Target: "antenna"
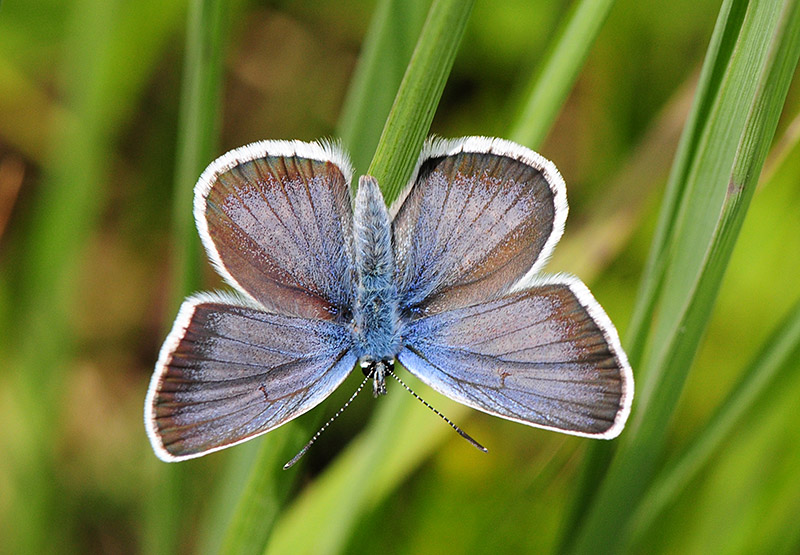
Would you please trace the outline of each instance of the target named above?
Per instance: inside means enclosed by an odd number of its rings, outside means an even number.
[[[318,438],[329,426],[351,403],[363,388],[368,380],[372,377],[372,373],[366,376],[356,390],[340,409],[327,421],[295,456],[282,467],[286,470],[293,466],[309,449]]]
[[[282,467],[285,470],[289,469],[300,460],[319,437],[330,425],[352,402],[364,387],[368,380],[372,379],[375,375],[375,366],[372,366],[371,370],[365,377],[356,390],[344,404],[314,435],[296,455]],[[482,452],[488,452],[488,450],[465,432],[453,422],[428,403],[417,394],[394,373],[390,366],[383,365],[384,372],[390,375],[404,387],[415,398],[441,418],[457,432],[462,437]]]
[[[470,436],[454,423],[418,395],[395,374],[392,369],[388,368],[385,371],[397,381],[411,394],[424,405],[440,417],[455,430],[458,434],[484,453],[488,452],[488,450]]]

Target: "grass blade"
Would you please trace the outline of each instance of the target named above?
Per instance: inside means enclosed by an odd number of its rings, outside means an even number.
[[[574,4],[546,54],[539,72],[532,81],[521,112],[509,133],[508,138],[535,149],[544,139],[563,104],[566,100],[597,36],[614,4],[614,0],[582,0]]]
[[[76,282],[76,266],[80,261],[79,253],[85,243],[102,204],[103,196],[96,189],[99,178],[107,168],[111,157],[109,141],[113,140],[146,79],[151,59],[159,53],[159,47],[181,11],[176,9],[165,12],[148,27],[148,34],[140,33],[140,41],[148,46],[139,49],[139,62],[123,75],[113,70],[128,54],[127,48],[132,48],[129,35],[141,24],[141,17],[151,9],[148,5],[132,10],[117,10],[110,4],[111,15],[105,11],[109,3],[88,0],[79,4],[74,17],[71,41],[68,46],[69,70],[75,77],[67,94],[74,116],[64,121],[47,167],[49,185],[42,188],[46,193],[40,201],[41,207],[31,225],[28,264],[23,270],[27,290],[19,310],[31,317],[20,326],[23,343],[33,345],[33,354],[41,353],[42,345],[65,335],[66,322],[70,317],[68,308]],[[34,320],[47,316],[50,326],[38,332],[44,335],[40,343],[36,330],[40,324]],[[47,375],[31,375],[37,385],[48,382]],[[50,371],[58,365],[35,366],[35,373]],[[106,32],[92,38],[86,29],[95,27]]]
[[[388,204],[398,195],[409,179],[426,136],[451,69],[475,0],[434,0],[387,119],[368,173],[377,178]]]
[[[414,48],[430,4],[429,0],[404,1],[400,0],[381,0],[377,5],[363,44],[361,53],[346,96],[339,121],[338,134],[351,156],[357,175],[366,173],[397,91]]]
[[[171,299],[175,309],[186,295],[200,288],[201,249],[195,226],[192,209],[194,186],[199,175],[215,154],[218,137],[220,94],[226,32],[225,14],[230,8],[230,3],[222,0],[192,0],[189,4],[183,78],[180,108],[173,216],[174,266],[176,270],[175,289]]]
[[[390,395],[381,399],[381,408],[371,420],[368,428],[325,472],[285,511],[277,525],[265,552],[269,554],[296,553],[330,554],[343,552],[360,516],[371,504],[372,490],[381,480],[382,472],[396,439],[393,435],[394,419],[406,417],[409,405],[405,396]],[[308,522],[314,522],[314,534],[309,533]]]
[[[721,7],[698,82],[694,103],[684,126],[669,176],[656,230],[644,269],[624,344],[629,361],[635,370],[636,380],[635,405],[639,406],[644,368],[642,364],[643,353],[651,330],[651,322],[661,290],[678,208],[685,193],[686,179],[696,152],[696,145],[703,132],[712,98],[719,87],[726,63],[735,45],[744,11],[732,1],[726,1]],[[573,505],[572,514],[567,518],[562,536],[564,551],[577,539],[574,532],[581,524],[590,507],[618,446],[618,442],[593,444],[589,449]]]
[[[685,125],[668,181],[657,228],[646,263],[629,328],[627,353],[633,367],[640,367],[655,305],[663,282],[665,267],[681,200],[685,194],[686,179],[697,152],[697,144],[706,124],[710,103],[719,88],[723,71],[735,45],[744,12],[740,3],[729,1],[722,4],[697,86],[696,99]]]
[[[638,413],[600,489],[576,544],[575,552],[591,552],[601,545],[612,551],[618,548],[632,508],[643,493],[662,450],[668,424],[717,295],[718,289],[776,127],[800,51],[800,15],[797,2],[783,2],[777,10],[773,4],[734,2],[724,7],[718,25],[736,31],[734,42],[721,41],[730,46],[728,58],[711,56],[720,87],[698,97],[697,104],[702,133],[696,135],[677,211],[668,202],[665,209],[673,215],[663,283],[658,300],[659,309],[649,350],[645,352],[644,382],[639,388]]]
[[[16,308],[19,312],[16,343],[20,348],[15,370],[17,413],[25,415],[19,433],[29,441],[21,442],[15,456],[17,490],[23,497],[15,504],[15,521],[3,535],[6,545],[19,552],[42,553],[57,547],[67,549],[72,538],[65,537],[75,516],[65,507],[55,456],[61,425],[63,383],[71,360],[74,313],[80,310],[76,302],[84,250],[93,233],[107,196],[101,185],[113,159],[113,146],[152,68],[152,63],[181,12],[180,3],[163,7],[147,2],[124,7],[115,2],[76,1],[68,26],[65,61],[68,80],[64,89],[66,118],[61,118],[44,169],[45,175],[30,228]],[[130,49],[136,49],[135,63],[131,63]],[[126,64],[127,72],[115,71]]]
[[[784,372],[796,370],[796,362],[800,357],[800,302],[794,306],[756,358],[751,363],[737,385],[698,436],[654,481],[639,505],[632,520],[632,543],[652,526],[663,510],[686,486],[720,448],[725,440],[731,435],[737,426],[779,381]]]
[[[250,469],[247,479],[221,541],[221,546],[208,545],[204,551],[208,553],[262,553],[274,528],[275,523],[283,506],[294,485],[293,477],[282,469],[283,464],[296,452],[296,445],[308,439],[305,428],[298,426],[283,426],[258,442],[259,444],[245,453],[251,461],[245,465]],[[228,487],[230,481],[223,481],[220,487]],[[211,525],[220,525],[211,521]]]
[[[178,127],[178,140],[174,187],[172,222],[172,255],[173,281],[168,314],[170,319],[186,295],[199,289],[201,284],[201,249],[192,214],[193,189],[199,174],[214,154],[217,138],[224,37],[224,14],[228,4],[221,0],[191,0],[187,14],[186,45]],[[160,465],[160,472],[151,492],[152,502],[148,504],[144,540],[149,552],[174,552],[178,550],[179,533],[185,518],[185,503],[187,483],[191,467],[162,464],[153,462]]]

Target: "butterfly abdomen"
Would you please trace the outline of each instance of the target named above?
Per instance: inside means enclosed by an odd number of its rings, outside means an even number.
[[[353,313],[356,339],[360,356],[366,356],[378,360],[393,358],[400,351],[399,316],[399,302],[395,276],[395,263],[391,240],[391,223],[385,203],[376,180],[368,175],[359,179],[359,187],[356,197],[354,216],[354,231],[355,263],[357,275],[356,300]]]

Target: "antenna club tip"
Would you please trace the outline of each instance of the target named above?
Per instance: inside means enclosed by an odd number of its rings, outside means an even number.
[[[303,455],[304,455],[308,448],[308,446],[307,446],[293,458],[282,466],[283,470],[287,470],[296,464]]]

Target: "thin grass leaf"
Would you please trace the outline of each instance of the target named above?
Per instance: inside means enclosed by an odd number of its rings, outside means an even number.
[[[436,109],[451,69],[475,0],[434,0],[387,119],[367,174],[376,178],[388,203],[392,202],[407,183],[431,124]]]
[[[744,20],[736,51],[731,59],[730,70],[720,90],[719,101],[709,119],[709,125],[698,147],[697,161],[688,176],[685,199],[677,216],[677,223],[657,319],[655,323],[650,358],[645,360],[645,378],[641,394],[639,419],[646,418],[653,426],[659,420],[646,413],[654,406],[671,413],[715,300],[722,277],[740,229],[777,124],[800,51],[797,2],[784,2],[781,11],[761,5],[751,5]],[[674,394],[667,403],[664,396],[668,391]],[[658,403],[650,401],[658,390]]]
[[[659,473],[635,512],[633,528],[635,551],[661,537],[666,522],[682,517],[692,520],[694,531],[687,531],[674,547],[680,551],[708,551],[789,553],[782,528],[785,522],[796,523],[798,492],[796,477],[800,444],[789,431],[800,414],[792,405],[800,392],[800,347],[791,353],[792,334],[800,345],[800,306],[795,306],[776,329],[750,365],[720,402],[712,418],[691,426],[697,430],[693,438],[676,453]],[[797,130],[791,123],[771,150],[757,194],[736,247],[712,325],[716,331],[708,337],[711,345],[718,341],[720,327],[726,329],[732,309],[746,316],[735,324],[749,336],[762,336],[760,329],[750,329],[758,317],[758,307],[736,309],[747,305],[745,301],[755,275],[748,276],[748,266],[753,268],[772,300],[759,302],[770,316],[790,300],[800,298],[795,276],[798,260],[785,254],[795,251],[799,220],[795,218],[800,147]],[[719,354],[708,360],[709,347],[703,347],[702,363],[722,370],[732,362]],[[735,522],[736,531],[714,545],[715,530],[726,527]],[[714,389],[714,375],[705,380],[694,380],[694,395],[699,381]],[[748,351],[756,346],[742,345]]]
[[[263,552],[281,511],[294,485],[294,477],[282,469],[283,465],[296,451],[297,444],[307,440],[307,429],[300,426],[282,426],[247,450],[242,451],[243,455],[229,459],[236,464],[231,466],[231,470],[243,471],[247,479],[243,488],[233,488],[239,495],[230,519],[226,514],[214,515],[222,520],[218,522],[209,521],[209,525],[218,527],[224,534],[218,546],[215,542],[206,544],[205,553],[231,553],[242,554]],[[221,481],[221,487],[230,487],[230,479]],[[226,528],[222,528],[222,523],[228,523]]]
[[[642,366],[643,353],[651,330],[651,322],[661,290],[678,208],[685,193],[686,177],[696,154],[696,145],[706,123],[710,103],[719,87],[725,66],[735,45],[744,12],[741,5],[729,1],[722,4],[709,45],[697,85],[695,96],[696,100],[690,111],[681,136],[667,183],[658,223],[641,279],[625,343],[626,352],[637,379],[635,404],[639,406],[644,374]],[[617,442],[594,444],[588,451],[570,515],[565,520],[562,536],[562,550],[566,551],[576,538],[574,531],[580,527],[618,446]]]
[[[631,542],[636,542],[656,521],[662,512],[678,495],[720,449],[723,444],[754,408],[765,400],[766,394],[773,389],[787,371],[796,371],[796,362],[800,357],[800,303],[797,303],[774,332],[761,351],[750,364],[737,384],[700,433],[680,455],[658,475],[639,504],[632,520]]]
[[[175,310],[186,295],[198,290],[201,284],[201,249],[191,208],[193,200],[194,186],[199,175],[215,154],[218,138],[221,84],[227,26],[226,13],[232,9],[231,2],[220,0],[191,0],[189,4],[183,77],[178,128],[178,142],[173,205],[173,231],[175,279],[172,301]]]
[[[681,136],[667,183],[658,223],[641,279],[625,342],[626,352],[637,378],[636,406],[640,405],[645,370],[642,366],[643,354],[651,329],[651,324],[663,283],[678,208],[685,193],[686,178],[697,151],[696,146],[705,126],[711,101],[720,85],[726,62],[735,46],[744,13],[743,5],[725,1],[720,10],[697,85],[695,96],[696,100],[691,109]],[[566,520],[562,535],[564,551],[576,540],[574,530],[580,527],[618,446],[618,442],[592,445],[588,452],[571,512]]]
[[[722,49],[731,53],[728,59],[711,56],[711,63],[722,64],[712,72],[721,76],[717,89],[709,99],[702,95],[697,99],[702,130],[696,138],[677,211],[668,202],[665,207],[673,216],[669,244],[664,252],[667,258],[650,347],[645,351],[644,384],[639,387],[638,413],[602,485],[575,546],[575,552],[592,552],[599,544],[612,552],[619,547],[632,509],[646,488],[662,450],[668,424],[710,314],[721,281],[776,127],[800,51],[800,15],[797,2],[783,2],[777,7],[773,4],[735,2],[723,7],[719,24],[725,29],[732,19],[737,31],[734,47]]]
[[[388,115],[412,53],[430,5],[430,0],[381,0],[376,7],[362,46],[362,50],[345,99],[339,121],[337,134],[350,154],[357,175],[365,174],[374,153]]]
[[[264,553],[277,555],[289,552],[297,554],[331,554],[345,552],[350,535],[355,532],[355,527],[361,515],[372,506],[372,488],[382,480],[382,472],[391,451],[396,444],[396,439],[393,435],[394,419],[410,416],[409,405],[404,395],[389,395],[381,399],[381,407],[371,419],[367,430],[327,468],[325,473],[306,489],[296,502],[289,506],[281,517]],[[309,522],[313,523],[314,534],[309,533]]]
[[[577,275],[590,281],[612,259],[622,250],[642,218],[647,200],[668,175],[670,168],[670,157],[681,137],[682,123],[692,99],[696,79],[693,75],[678,90],[636,149],[634,157],[625,165],[591,213],[591,220],[579,230],[568,232],[556,251],[550,264],[555,267],[567,267]],[[562,542],[557,552],[564,552],[573,539],[572,532],[579,527],[614,454],[617,442],[591,442],[587,449],[566,517],[562,519],[560,538]],[[569,266],[560,265],[560,260],[569,260]]]
[[[574,3],[545,56],[540,70],[531,83],[521,111],[509,133],[509,139],[533,148],[537,147],[544,139],[573,86],[578,75],[599,32],[606,20],[615,0],[583,0]]]
[[[192,210],[193,188],[199,174],[214,154],[218,133],[218,121],[225,27],[224,14],[229,4],[221,0],[191,0],[187,16],[186,46],[178,128],[178,143],[174,187],[172,229],[174,278],[170,298],[170,318],[185,296],[199,289],[201,282],[201,248],[194,225]],[[187,485],[190,468],[171,464],[163,468],[151,492],[152,502],[148,504],[143,537],[148,552],[174,552],[178,550],[181,529],[186,516]]]
[[[720,86],[721,77],[735,46],[744,13],[744,3],[728,1],[723,3],[710,42],[698,82],[695,96],[696,100],[688,116],[668,181],[657,227],[640,283],[629,327],[627,354],[633,367],[640,367],[653,315],[663,281],[666,263],[674,235],[673,231],[677,218],[677,211],[685,192],[687,176],[697,154],[697,144],[707,123],[709,107]]]
[[[798,509],[800,505],[800,481],[796,480],[800,459],[800,440],[792,432],[800,416],[800,405],[796,402],[800,389],[800,373],[796,364],[786,372],[781,372],[782,378],[759,405],[728,439],[726,446],[715,455],[712,463],[692,483],[690,489],[679,497],[675,506],[664,512],[659,522],[679,521],[682,514],[691,513],[692,523],[684,529],[684,534],[673,534],[674,551],[682,553],[795,553],[786,549],[786,540],[791,541],[792,533],[781,536],[789,522],[796,528]],[[656,528],[644,538],[645,545],[659,540],[660,532]]]

